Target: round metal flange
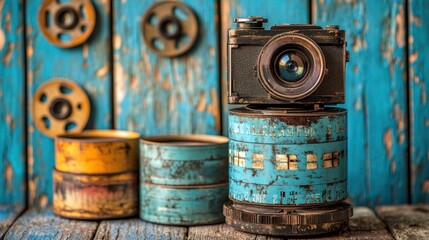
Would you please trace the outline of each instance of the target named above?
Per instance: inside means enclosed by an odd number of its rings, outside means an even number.
[[[174,1],[166,1],[153,4],[145,13],[142,21],[143,39],[150,49],[160,56],[172,57],[181,55],[190,50],[196,41],[198,33],[198,20],[193,10],[183,3]]]
[[[51,137],[66,133],[77,133],[82,131],[88,122],[90,113],[90,102],[88,97],[84,90],[72,81],[63,79],[53,79],[39,87],[33,97],[32,109],[33,115],[33,120],[37,128],[44,134]]]
[[[350,204],[343,202],[328,206],[323,206],[301,207],[297,206],[279,207],[273,207],[245,204],[241,204],[234,202],[229,202],[224,204],[224,212],[226,223],[242,231],[258,234],[280,236],[303,236],[323,234],[339,231],[347,228],[349,219],[353,214],[352,208]]]
[[[41,31],[48,41],[59,47],[67,48],[79,45],[85,42],[91,35],[94,29],[96,20],[96,16],[94,7],[90,0],[73,0],[66,4],[61,4],[56,1],[58,0],[45,0],[39,9],[38,16],[38,24]]]

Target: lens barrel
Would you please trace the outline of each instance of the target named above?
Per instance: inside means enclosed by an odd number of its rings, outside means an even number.
[[[324,54],[318,44],[308,37],[302,34],[285,32],[274,36],[266,43],[260,52],[258,59],[258,79],[264,89],[269,93],[272,98],[282,101],[292,101],[302,99],[311,95],[320,85],[326,73],[326,66]]]
[[[302,236],[326,233],[339,230],[347,226],[349,218],[352,214],[351,206],[343,201],[347,198],[347,119],[346,110],[339,108],[326,108],[319,110],[304,108],[288,108],[264,106],[248,106],[230,110],[229,119],[229,197],[233,202],[224,205],[224,213],[227,223],[241,230],[259,234],[287,236]]]

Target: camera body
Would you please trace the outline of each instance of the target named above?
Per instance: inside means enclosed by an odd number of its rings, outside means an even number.
[[[324,29],[318,26],[305,24],[286,24],[276,25],[267,30],[263,28],[263,23],[268,21],[259,16],[233,20],[238,24],[237,28],[228,30],[228,59],[227,65],[228,71],[228,104],[251,104],[320,105],[345,103],[345,65],[348,60],[348,54],[346,50],[345,31],[339,30],[338,26],[328,26]]]

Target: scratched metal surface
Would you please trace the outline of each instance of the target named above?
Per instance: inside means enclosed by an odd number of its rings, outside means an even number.
[[[238,108],[230,111],[229,124],[230,147],[229,168],[230,183],[229,190],[229,197],[238,201],[263,204],[320,204],[344,200],[347,196],[347,143],[346,112],[341,109],[331,109],[323,111],[306,113],[306,116],[298,116],[294,113],[284,114],[275,113],[265,110],[249,110],[245,108]]]
[[[420,0],[409,1],[409,17],[408,21],[409,33],[408,37],[409,41],[409,61],[410,65],[408,82],[409,86],[410,116],[410,162],[411,200],[413,203],[422,202],[429,202],[429,122],[429,105],[427,102],[427,97],[429,93],[429,63],[428,59],[429,53],[429,49],[427,39],[429,35],[429,30],[427,26],[429,23],[429,1]]]
[[[407,133],[407,104],[405,26],[405,4],[403,0],[385,1],[347,1],[322,0],[312,2],[313,22],[320,25],[337,24],[348,32],[346,36],[350,53],[350,61],[347,66],[346,83],[346,102],[345,106],[348,110],[348,128],[349,169],[348,174],[349,180],[349,194],[355,204],[372,206],[382,204],[407,202],[408,182],[407,149],[408,142]]]
[[[147,144],[142,141],[140,150],[141,154],[140,168],[141,180],[147,182],[156,184],[175,185],[199,185],[223,183],[228,181],[228,165],[227,161],[228,153],[228,143],[216,144],[193,146],[181,146],[154,144]]]
[[[109,1],[93,1],[97,14],[97,21],[95,29],[89,40],[83,45],[69,49],[58,48],[47,41],[41,33],[37,24],[37,12],[43,0],[26,1],[25,11],[26,17],[26,36],[27,40],[26,53],[28,66],[27,81],[28,100],[27,104],[28,118],[28,138],[29,142],[27,147],[28,153],[28,202],[30,206],[44,207],[52,203],[52,169],[54,165],[54,140],[43,135],[35,126],[32,118],[31,109],[32,97],[39,86],[54,77],[70,78],[84,88],[89,95],[92,107],[90,121],[87,128],[111,128],[111,71],[109,65],[109,46],[110,42],[109,21],[110,12]]]
[[[25,108],[24,49],[23,8],[22,1],[3,1],[0,1],[0,113],[0,182],[0,204],[13,204],[23,206],[25,203],[25,194],[26,188],[25,175],[26,171],[25,166],[25,111],[22,110]]]
[[[113,17],[114,27],[113,44],[114,50],[115,124],[117,128],[137,131],[143,136],[169,133],[173,134],[194,133],[217,134],[221,131],[219,92],[219,72],[217,22],[217,4],[215,0],[196,1],[192,0],[184,0],[183,2],[193,9],[199,19],[200,27],[199,37],[193,49],[184,56],[173,58],[160,57],[153,53],[144,42],[142,35],[141,21],[146,9],[157,1],[152,0],[144,1],[131,1],[113,0],[114,13]]]
[[[263,25],[267,28],[275,24],[288,23],[309,23],[310,19],[310,10],[309,6],[310,1],[302,0],[290,0],[286,1],[282,0],[270,0],[269,3],[264,0],[253,0],[250,2],[246,0],[220,0],[221,22],[221,29],[219,34],[221,35],[221,71],[220,82],[222,89],[222,96],[221,100],[222,104],[222,134],[227,136],[228,132],[228,110],[233,106],[228,106],[226,97],[227,95],[227,68],[226,64],[227,60],[227,41],[227,28],[235,27],[234,18],[253,16],[262,16],[268,19],[268,23]]]
[[[173,186],[142,183],[140,186],[140,218],[144,220],[156,223],[172,225],[203,225],[224,222],[224,217],[222,211],[223,203],[227,202],[228,188],[228,183],[222,184],[199,186],[189,186],[180,188]]]

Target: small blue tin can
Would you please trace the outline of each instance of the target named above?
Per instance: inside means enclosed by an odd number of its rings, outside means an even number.
[[[140,148],[141,153],[140,170],[140,217],[144,220],[162,224],[181,225],[196,225],[223,222],[222,205],[228,200],[228,138],[220,136],[196,135],[174,135],[172,136],[152,136],[141,139]]]

